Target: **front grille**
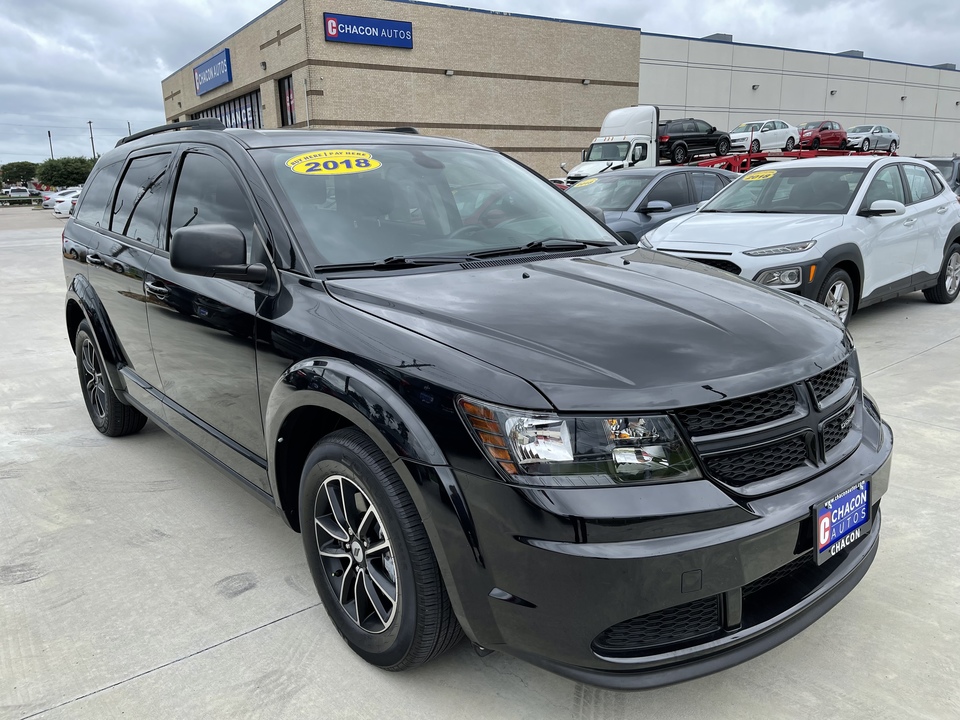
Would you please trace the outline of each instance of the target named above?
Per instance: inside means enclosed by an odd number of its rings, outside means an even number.
[[[737,265],[730,261],[720,259],[698,258],[687,258],[731,273],[736,275],[740,275],[742,269]]]
[[[740,487],[759,480],[776,476],[804,465],[808,455],[803,437],[795,436],[788,439],[752,450],[709,457],[705,459],[707,469],[717,480],[734,487]]]
[[[837,391],[843,382],[849,376],[849,368],[848,361],[844,361],[828,370],[810,379],[810,383],[818,402],[822,401],[833,393]]]
[[[721,625],[720,596],[712,596],[634,618],[614,625],[599,634],[593,643],[594,650],[601,654],[615,655],[646,650],[651,648],[681,643],[720,631]]]
[[[786,386],[771,391],[723,402],[683,409],[676,414],[678,418],[692,435],[710,434],[737,430],[777,420],[790,415],[794,410],[796,403],[796,394],[792,386]]]
[[[824,426],[823,433],[824,452],[827,453],[840,444],[848,435],[852,427],[852,421],[855,411],[855,407],[850,407],[844,412],[828,421]]]
[[[775,570],[742,587],[742,594],[744,598],[784,579],[803,569],[813,562],[813,553],[807,552]]]

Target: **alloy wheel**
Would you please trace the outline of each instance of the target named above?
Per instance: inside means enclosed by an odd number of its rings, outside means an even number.
[[[955,252],[950,256],[945,269],[945,288],[948,295],[955,295],[960,287],[960,253]]]
[[[829,290],[824,298],[823,305],[835,314],[841,321],[845,322],[849,313],[851,292],[847,284],[841,280],[834,283]],[[958,273],[960,273],[960,257],[958,257]]]
[[[869,139],[864,139],[862,145],[862,151],[866,152],[870,150],[870,143]]]
[[[322,482],[316,496],[314,512],[317,546],[326,577],[343,611],[360,628],[372,634],[379,634],[388,629],[394,620],[399,602],[399,584],[392,546],[379,514],[369,497],[361,488],[346,476],[333,474]]]
[[[105,419],[107,410],[107,399],[105,382],[98,354],[91,340],[85,339],[81,348],[81,360],[83,371],[83,387],[89,401],[91,411],[95,413],[98,419]]]

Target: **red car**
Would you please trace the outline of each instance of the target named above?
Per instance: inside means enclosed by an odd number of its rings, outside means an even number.
[[[838,122],[826,120],[803,123],[799,126],[800,134],[799,147],[804,148],[818,149],[822,147],[844,149],[847,139],[847,134],[844,128]]]

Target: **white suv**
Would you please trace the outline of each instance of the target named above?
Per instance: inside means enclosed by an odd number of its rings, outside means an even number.
[[[960,202],[934,165],[918,159],[894,157],[838,157],[770,163],[750,172],[727,187],[695,213],[671,220],[641,237],[640,245],[721,268],[764,285],[794,292],[821,302],[846,322],[856,309],[919,289],[930,302],[951,303],[960,291]]]

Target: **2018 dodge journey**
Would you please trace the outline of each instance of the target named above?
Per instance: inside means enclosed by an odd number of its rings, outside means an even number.
[[[100,159],[63,234],[67,325],[89,414],[97,429],[110,437],[136,433],[148,418],[178,436],[271,506],[301,535],[310,570],[329,618],[358,655],[377,666],[396,671],[428,661],[466,636],[480,650],[504,651],[571,678],[615,688],[642,688],[690,679],[751,658],[797,634],[843,598],[865,574],[879,547],[881,498],[887,489],[893,436],[862,387],[856,349],[840,321],[812,301],[766,289],[704,265],[627,245],[575,202],[510,158],[472,144],[405,133],[229,130],[210,119],[159,128],[127,138]]]

